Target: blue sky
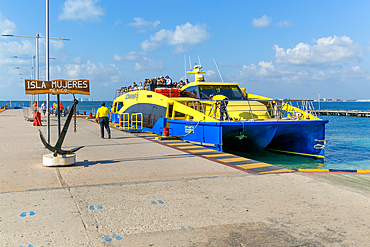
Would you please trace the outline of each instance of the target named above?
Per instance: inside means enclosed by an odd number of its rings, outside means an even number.
[[[57,59],[50,61],[50,79],[90,79],[90,98],[112,100],[116,89],[149,78],[168,75],[175,81],[184,80],[185,62],[189,71],[189,56],[193,66],[200,59],[207,81],[221,81],[213,60],[217,62],[224,81],[237,82],[249,92],[268,96],[273,98],[316,99],[319,91],[321,98],[370,99],[369,50],[370,34],[368,30],[370,1],[249,1],[245,0],[211,1],[144,0],[140,1],[112,0],[50,0],[50,37],[67,38],[71,41],[50,40],[50,56]],[[24,89],[24,79],[31,76],[32,59],[11,58],[14,56],[32,57],[35,53],[35,39],[11,37],[0,39],[0,100],[25,100],[29,98]],[[0,33],[33,36],[37,34],[45,37],[45,0],[0,0]],[[45,40],[41,39],[40,57],[45,57]],[[40,69],[41,80],[45,79],[45,69]],[[45,60],[40,59],[40,68],[45,68]],[[62,99],[71,99],[72,95],[65,95]],[[27,69],[14,69],[19,67]]]

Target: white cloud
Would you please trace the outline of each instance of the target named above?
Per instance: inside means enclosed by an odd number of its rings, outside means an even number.
[[[143,32],[147,30],[145,29],[153,30],[157,29],[157,26],[161,23],[158,20],[154,22],[146,21],[143,18],[137,17],[134,18],[135,22],[133,23],[129,23],[128,25],[138,29],[140,29],[139,32]]]
[[[218,65],[222,67],[226,67],[235,68],[241,67],[239,64],[235,63],[218,62],[217,63]]]
[[[260,18],[253,18],[252,22],[253,26],[260,28],[267,27],[272,23],[272,19],[271,17],[267,17],[266,14],[264,15]]]
[[[81,20],[86,21],[90,20],[94,21],[99,20],[100,17],[105,15],[103,8],[102,8],[96,4],[100,0],[68,0],[63,4],[62,11],[62,12],[58,17],[59,20]]]
[[[361,70],[360,66],[354,66],[356,67],[352,67],[353,71],[360,71]]]
[[[191,52],[192,49],[188,49],[187,47],[182,45],[178,45],[172,53],[173,54],[180,54],[187,53]]]
[[[205,74],[207,77],[211,77],[217,73],[212,70],[207,70]]]
[[[276,63],[297,65],[313,67],[320,66],[325,67],[342,65],[349,62],[356,60],[361,60],[363,52],[363,48],[357,44],[354,44],[350,38],[346,36],[339,37],[335,36],[333,37],[321,38],[316,41],[316,45],[311,45],[304,43],[300,43],[292,49],[287,49],[281,48],[277,45],[274,45]]]
[[[276,70],[274,65],[270,62],[260,61],[257,66],[254,64],[247,65],[243,65],[242,69],[236,72],[230,74],[226,76],[227,80],[232,81],[250,82],[254,82],[264,80],[272,80],[274,81],[279,79],[281,80],[282,75],[288,74],[285,72],[280,70]]]
[[[122,23],[122,22],[118,17],[114,25],[113,26],[114,29],[118,24]]]
[[[263,28],[271,26],[280,27],[289,27],[293,25],[292,22],[286,20],[277,22],[273,24],[272,19],[271,17],[267,17],[266,13],[265,15],[264,15],[260,18],[253,18],[252,21],[253,26],[257,27],[258,28]]]
[[[209,34],[206,30],[207,28],[205,24],[201,24],[193,25],[189,23],[186,23],[182,25],[176,26],[175,31],[162,29],[150,37],[150,39],[145,41],[141,43],[141,46],[144,51],[154,51],[164,43],[168,45],[195,45],[203,42],[209,39]]]
[[[270,62],[260,61],[258,65],[263,68],[266,69],[270,68],[268,69],[274,69],[274,65],[272,65],[272,61]]]
[[[144,51],[154,51],[158,49],[161,45],[161,43],[156,42],[152,42],[148,40],[143,41],[140,45],[141,47]]]
[[[19,59],[15,59],[18,61],[14,61],[16,60],[10,57],[13,56],[33,56],[35,53],[35,44],[34,44],[29,40],[23,40],[19,43],[15,41],[4,42],[0,42],[0,63],[1,65],[18,64],[25,64],[26,62],[25,60]],[[29,59],[28,63],[31,64],[31,62]]]
[[[285,20],[283,21],[279,21],[279,22],[275,24],[275,26],[282,27],[289,27],[293,25],[292,22]]]
[[[238,71],[229,74],[225,76],[227,81],[234,81],[242,83],[265,85],[272,83],[277,87],[281,86],[284,84],[292,84],[307,85],[320,83],[323,87],[324,84],[347,83],[352,83],[359,80],[370,80],[368,71],[359,66],[329,69],[316,67],[300,67],[288,65],[279,65],[275,67],[272,62],[259,61],[258,65],[253,64],[245,65]]]
[[[114,84],[126,80],[126,75],[123,73],[113,64],[107,66],[100,63],[96,64],[94,62],[88,61],[85,63],[81,63],[81,59],[78,57],[70,61],[73,63],[66,64],[62,67],[58,65],[59,66],[51,66],[51,73],[55,78],[72,79],[88,79],[91,81],[105,85],[106,84]]]
[[[50,41],[51,45],[56,49],[59,50],[64,48],[64,46],[65,46],[63,41],[51,40]]]
[[[1,35],[7,34],[11,34],[17,30],[16,24],[12,21],[9,20],[5,18],[1,12],[0,15],[0,31]]]
[[[162,61],[156,61],[152,59],[143,52],[134,52],[132,51],[127,54],[123,55],[121,55],[115,54],[113,58],[114,60],[119,61],[124,61],[133,62],[134,64],[134,68],[132,68],[136,71],[143,70],[163,70],[163,65]]]

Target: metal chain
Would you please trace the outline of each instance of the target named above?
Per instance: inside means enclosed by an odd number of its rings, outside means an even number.
[[[76,114],[76,108],[78,107],[75,107],[74,110],[74,132],[75,134],[77,132],[77,128],[76,117],[77,119]]]

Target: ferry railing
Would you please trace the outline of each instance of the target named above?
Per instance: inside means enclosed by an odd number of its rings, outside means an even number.
[[[130,118],[129,113],[122,113],[121,115],[120,113],[119,122],[119,129],[128,130],[130,127]]]
[[[312,115],[313,115],[316,119],[317,115],[312,102],[314,102],[311,100],[285,100],[287,104],[295,108],[292,109],[298,109]],[[299,113],[298,111],[297,113]]]
[[[128,130],[126,131],[133,130],[142,130],[143,128],[143,113],[135,113],[131,114],[131,118],[129,113],[121,113],[123,114],[119,114],[119,124],[118,126],[120,130]]]
[[[33,121],[34,119],[33,112],[31,108],[27,107],[23,107],[23,116],[26,121]]]
[[[231,101],[234,102],[239,102],[236,104],[230,103],[230,100],[209,100],[179,101],[179,103],[183,104],[206,115],[214,118],[220,120],[221,116],[221,107],[223,103],[227,106],[222,109],[223,113],[227,120],[246,121],[275,120],[277,121],[284,120],[304,120],[304,115],[311,114],[315,118],[317,117],[311,100],[272,100],[250,99],[247,100],[239,101]],[[240,112],[242,108],[247,114],[248,118],[235,117],[235,112]],[[251,103],[257,101],[262,103],[265,107]],[[228,107],[229,104],[232,107]]]
[[[78,107],[77,106],[76,111],[78,115],[83,115],[83,111],[84,112],[88,115],[90,113],[92,113],[94,116],[96,112],[95,107],[83,106],[82,107]],[[68,107],[65,109],[69,111],[70,109],[70,107]],[[68,114],[68,113],[69,112],[65,113]]]
[[[131,114],[131,127],[138,130],[140,129],[141,130],[143,129],[143,113],[135,113]],[[140,125],[140,128],[139,127]]]

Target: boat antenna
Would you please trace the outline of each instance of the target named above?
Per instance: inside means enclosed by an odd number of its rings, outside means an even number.
[[[192,69],[191,65],[192,66],[190,55],[189,56],[189,63],[190,69]]]
[[[200,58],[198,54],[198,57],[199,65],[201,65]]]
[[[224,82],[218,67],[216,62],[214,58],[213,58],[215,65],[217,69],[222,82]]]
[[[186,66],[186,56],[184,53],[184,57],[185,71],[185,80],[184,80],[186,83],[186,73],[187,75]]]

